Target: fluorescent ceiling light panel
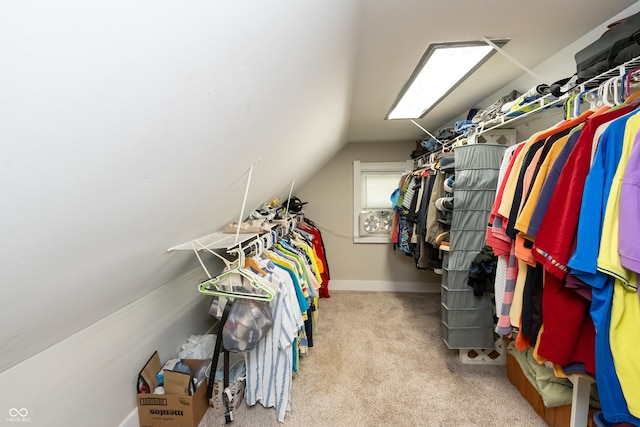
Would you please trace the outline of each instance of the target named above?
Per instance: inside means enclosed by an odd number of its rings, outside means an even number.
[[[463,42],[459,43],[452,43],[432,44],[428,48],[413,74],[403,89],[391,110],[387,115],[386,119],[414,119],[422,117],[434,106],[486,60],[493,52],[493,48],[484,42]],[[507,41],[493,41],[497,46],[503,46]]]

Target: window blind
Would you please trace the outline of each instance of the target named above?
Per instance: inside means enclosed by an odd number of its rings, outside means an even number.
[[[393,192],[397,187],[402,174],[401,172],[390,172],[368,171],[363,171],[361,175],[361,206],[362,210],[388,209],[392,208],[390,197]]]

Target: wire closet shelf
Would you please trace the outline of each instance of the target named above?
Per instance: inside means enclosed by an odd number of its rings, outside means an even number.
[[[468,136],[460,136],[444,144],[443,147],[450,147],[459,145],[465,141],[482,135],[492,130],[514,123],[532,115],[549,110],[550,108],[562,105],[575,96],[594,89],[613,78],[623,77],[628,72],[633,74],[640,71],[640,56],[639,56],[583,82],[580,83],[559,97],[549,94],[543,96],[529,103],[525,104],[520,108],[523,110],[531,110],[517,116],[512,116],[502,115],[478,124],[477,128],[472,131]],[[433,153],[427,153],[413,160],[418,163]]]

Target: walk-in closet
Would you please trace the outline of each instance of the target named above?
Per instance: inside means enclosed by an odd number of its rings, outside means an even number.
[[[52,427],[393,426],[640,427],[639,298],[636,275],[640,268],[639,168],[640,138],[640,0],[514,2],[318,0],[235,1],[3,1],[0,5],[0,236],[0,424]]]

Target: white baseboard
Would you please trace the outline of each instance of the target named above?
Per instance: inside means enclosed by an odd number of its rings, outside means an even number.
[[[440,293],[441,284],[432,282],[398,282],[380,281],[358,280],[336,280],[332,279],[329,283],[329,293],[333,290],[339,291],[343,290],[354,291],[368,291],[391,292],[403,292],[426,293]]]
[[[137,406],[122,422],[119,426],[120,427],[138,427],[140,426],[139,422],[138,411]]]

